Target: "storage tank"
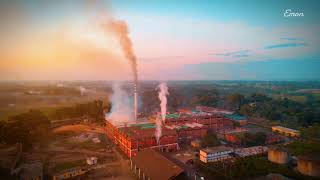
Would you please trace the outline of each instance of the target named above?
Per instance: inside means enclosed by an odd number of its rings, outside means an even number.
[[[316,177],[320,177],[320,154],[307,154],[309,155],[304,155],[298,156],[298,161],[297,166],[298,164],[297,168],[299,172],[305,175],[310,176]]]
[[[289,156],[288,150],[286,148],[278,146],[273,146],[268,149],[268,160],[274,163],[280,164],[284,164],[288,163],[290,157]]]

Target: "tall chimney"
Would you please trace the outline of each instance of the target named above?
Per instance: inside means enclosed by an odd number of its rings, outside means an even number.
[[[137,121],[138,109],[138,104],[137,89],[137,85],[138,84],[134,83],[134,120]]]

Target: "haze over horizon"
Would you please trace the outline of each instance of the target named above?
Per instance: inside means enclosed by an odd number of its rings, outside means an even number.
[[[130,66],[113,38],[99,29],[100,20],[106,16],[127,22],[134,50],[137,57],[139,76],[141,80],[300,80],[320,80],[320,55],[319,51],[320,43],[320,25],[318,21],[320,13],[317,9],[320,3],[314,0],[307,3],[303,1],[263,1],[258,5],[253,1],[249,0],[245,1],[184,1],[134,1],[69,1],[47,2],[29,0],[25,1],[0,2],[0,22],[2,26],[0,33],[0,80],[132,80]],[[284,17],[284,13],[289,9],[293,12],[303,13],[303,17]]]

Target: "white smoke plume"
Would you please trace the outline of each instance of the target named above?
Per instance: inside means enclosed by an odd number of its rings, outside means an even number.
[[[123,89],[120,83],[114,83],[112,86],[113,93],[110,100],[111,100],[112,106],[109,114],[107,114],[106,118],[111,120],[114,124],[119,125],[123,125],[123,124],[133,120],[132,108],[132,104],[130,100],[130,97],[127,92]]]
[[[167,106],[166,108],[167,102],[167,97],[165,96],[169,95],[167,84],[163,82],[164,83],[160,83],[158,87],[160,91],[159,90],[159,95],[158,95],[160,102],[161,114],[161,118],[163,122],[165,122],[166,114]]]
[[[161,118],[158,117],[160,116],[157,116],[156,121],[156,128],[155,135],[157,143],[157,144],[161,143],[159,141],[162,134],[162,122]]]
[[[161,117],[160,119],[157,115],[156,122],[156,127],[155,136],[158,144],[160,143],[159,141],[162,134],[162,123],[166,122],[165,121],[166,116],[166,112],[167,98],[166,96],[169,94],[167,84],[163,82],[164,83],[160,83],[158,87],[159,89],[159,95],[158,95],[160,102],[161,113]]]
[[[82,86],[79,86],[79,90],[82,97],[86,92],[86,88]]]

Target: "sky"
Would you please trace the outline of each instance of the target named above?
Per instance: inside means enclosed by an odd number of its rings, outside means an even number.
[[[31,0],[19,1],[0,1],[0,21],[1,25],[0,36],[0,80],[128,80],[133,79],[131,69],[117,38],[113,34],[107,33],[100,25],[111,19],[126,22],[138,65],[139,79],[144,80],[314,80],[320,80],[320,58],[320,10],[320,2],[316,0],[305,1],[301,0],[248,0],[204,1],[154,0],[80,1],[35,1]]]

